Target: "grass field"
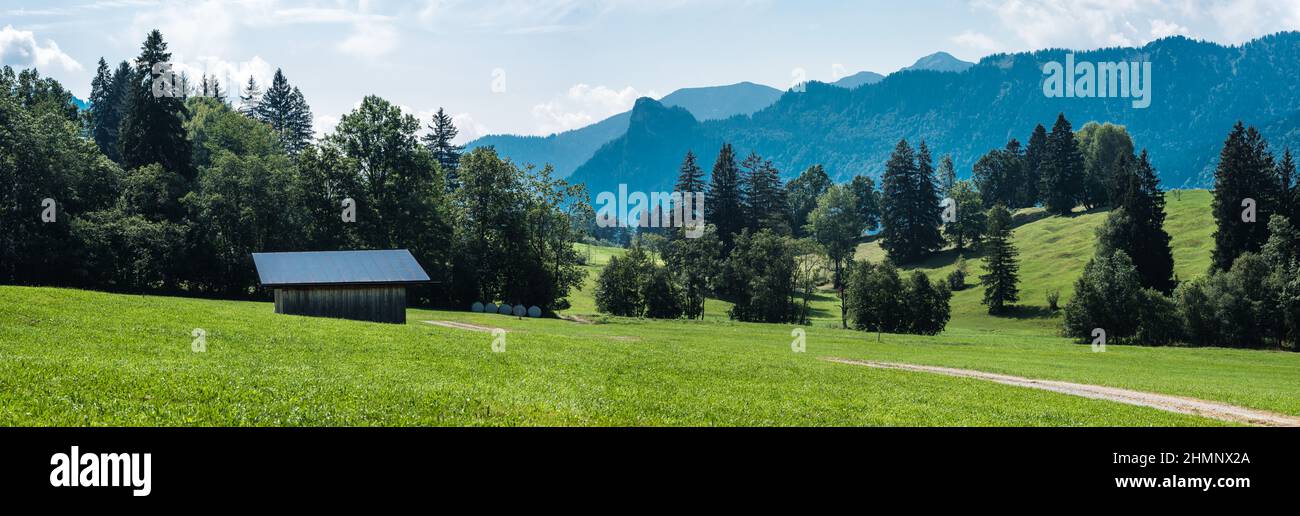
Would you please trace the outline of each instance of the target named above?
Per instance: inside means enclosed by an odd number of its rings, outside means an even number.
[[[709,300],[706,321],[652,321],[591,316],[594,275],[618,249],[590,248],[587,286],[572,295],[569,313],[594,319],[603,324],[410,309],[406,326],[275,315],[271,304],[121,295],[63,289],[0,286],[0,425],[1006,425],[1047,426],[1106,425],[1219,425],[1219,421],[975,380],[835,364],[819,358],[839,357],[955,367],[1196,397],[1300,416],[1300,354],[1244,350],[1110,346],[1105,354],[1055,336],[1059,319],[1046,311],[1042,291],[1061,287],[1063,300],[1091,251],[1092,232],[1105,214],[1087,214],[1069,218],[1049,218],[1018,227],[1026,307],[1013,318],[992,318],[983,313],[978,287],[957,293],[953,300],[954,318],[945,334],[932,337],[870,334],[836,329],[839,305],[827,294],[816,302],[821,320],[807,330],[807,353],[791,352],[791,326],[727,322],[725,303]],[[1168,207],[1180,277],[1187,279],[1204,270],[1209,254],[1208,193],[1186,192]],[[425,324],[429,321],[453,321],[508,330],[505,353],[491,352],[492,334]],[[942,255],[922,266],[937,279],[952,266]],[[192,352],[192,329],[207,330],[206,352]],[[978,257],[970,256],[971,274],[978,275]],[[868,244],[859,253],[868,257],[879,251]]]

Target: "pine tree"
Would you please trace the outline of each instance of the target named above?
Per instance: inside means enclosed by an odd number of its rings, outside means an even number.
[[[1070,122],[1060,113],[1051,132],[1047,137],[1046,154],[1040,167],[1041,178],[1040,193],[1046,206],[1051,213],[1059,215],[1067,215],[1079,204],[1083,191],[1084,160],[1075,139]]]
[[[221,88],[218,78],[214,75],[210,76],[204,75],[202,79],[200,88],[202,96],[213,98],[222,103],[226,103],[225,93]]]
[[[188,115],[182,100],[174,95],[153,95],[153,81],[160,79],[153,76],[153,65],[168,62],[171,57],[161,33],[155,30],[150,32],[143,45],[141,54],[136,60],[135,77],[143,78],[132,85],[131,101],[122,124],[120,140],[124,168],[131,169],[157,163],[170,173],[178,174],[187,180],[194,178],[190,158],[191,149],[182,122]]]
[[[1126,157],[1121,158],[1123,162],[1117,170],[1121,177],[1114,178],[1121,183],[1119,188],[1120,198],[1116,200],[1120,208],[1113,213],[1123,213],[1126,218],[1126,222],[1111,230],[1127,234],[1120,238],[1099,238],[1098,250],[1103,253],[1118,250],[1123,251],[1132,258],[1139,273],[1142,286],[1169,294],[1174,289],[1173,274],[1174,263],[1170,243],[1170,237],[1163,227],[1165,219],[1165,197],[1159,186],[1159,180],[1147,153],[1144,149],[1136,160]]]
[[[746,194],[746,226],[755,232],[766,227],[779,234],[789,234],[789,229],[785,215],[787,210],[785,192],[779,177],[779,172],[770,160],[765,160],[756,153],[752,152],[741,165],[746,172],[743,178],[743,190]]]
[[[441,106],[433,116],[432,123],[427,127],[432,131],[423,137],[426,148],[428,148],[442,168],[445,175],[448,191],[454,190],[458,183],[456,171],[458,167],[460,156],[463,151],[464,147],[453,143],[458,135],[458,131],[451,116],[446,114]]]
[[[882,194],[881,199],[882,247],[889,253],[891,260],[901,263],[914,261],[940,248],[943,240],[939,230],[941,209],[935,186],[929,152],[923,141],[919,154],[914,152],[906,140],[900,140],[886,165],[881,184]]]
[[[985,245],[985,274],[980,276],[980,280],[985,289],[982,303],[987,306],[989,314],[998,314],[1003,313],[1018,300],[1018,275],[1017,250],[1011,242],[1011,213],[1003,206],[999,205],[989,210],[987,237]]]
[[[1212,257],[1212,268],[1221,271],[1229,270],[1237,257],[1246,252],[1257,252],[1268,239],[1267,220],[1277,210],[1278,182],[1272,156],[1261,134],[1254,127],[1246,128],[1238,121],[1224,143],[1215,173],[1215,184],[1212,211],[1216,221],[1215,246]],[[1244,204],[1247,199],[1255,201],[1255,222],[1243,221]]]
[[[91,137],[107,156],[117,127],[111,127],[107,124],[121,121],[113,119],[115,108],[113,95],[114,91],[112,74],[109,69],[105,60],[100,58],[92,85],[89,99],[91,106],[88,116],[88,131]]]
[[[1292,221],[1300,221],[1300,190],[1296,183],[1296,169],[1290,149],[1286,148],[1277,166],[1277,176],[1279,185],[1277,213],[1281,214]]]
[[[723,243],[723,255],[729,255],[734,244],[736,235],[745,227],[745,201],[743,197],[740,174],[731,144],[724,143],[713,166],[707,198],[706,209],[706,221],[716,226],[719,238]]]
[[[704,192],[705,185],[703,179],[704,174],[699,167],[695,156],[692,151],[688,151],[679,170],[678,178],[675,187],[675,191],[685,193],[700,193]]]
[[[692,151],[688,150],[679,169],[679,174],[674,188],[675,192],[680,193],[683,197],[681,201],[682,216],[692,221],[700,221],[704,214],[694,209],[698,202],[696,196],[704,195],[705,185],[703,179],[703,172],[699,167],[695,156]],[[668,240],[674,241],[684,236],[684,230],[673,230],[668,233]],[[687,194],[692,196],[690,200],[684,199]],[[675,206],[670,208],[675,214],[677,210]],[[694,305],[688,300],[688,308]],[[685,220],[679,222],[684,224]],[[688,290],[688,295],[692,292]],[[691,317],[690,312],[687,317]]]
[[[945,197],[950,195],[950,192],[957,182],[955,168],[953,160],[950,154],[946,154],[941,157],[938,173],[940,193]]]
[[[1042,196],[1039,188],[1042,181],[1042,171],[1043,163],[1046,158],[1048,137],[1045,127],[1041,124],[1037,124],[1026,146],[1024,174],[1026,179],[1020,186],[1020,206],[1031,207],[1042,201]]]
[[[285,150],[292,155],[296,155],[312,138],[312,122],[310,109],[300,91],[290,85],[282,70],[277,69],[274,75],[272,84],[261,97],[253,117],[268,124],[276,131]]]
[[[258,118],[258,106],[261,100],[262,94],[261,90],[253,76],[250,76],[247,83],[240,97],[240,105],[239,112],[254,119]]]
[[[311,142],[314,136],[313,117],[309,106],[299,88],[294,86],[290,99],[288,112],[285,117],[285,126],[281,132],[281,139],[288,151],[295,155]]]

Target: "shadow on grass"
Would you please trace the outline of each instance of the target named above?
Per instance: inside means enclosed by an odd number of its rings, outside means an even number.
[[[993,317],[1011,319],[1053,319],[1059,317],[1061,312],[1052,310],[1048,307],[1044,306],[1033,306],[1017,305],[1009,308],[1001,313],[996,314],[992,314]]]

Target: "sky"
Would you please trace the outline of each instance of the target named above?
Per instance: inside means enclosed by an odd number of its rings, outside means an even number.
[[[85,99],[99,58],[115,63],[135,58],[148,30],[161,29],[177,70],[216,75],[228,90],[252,77],[266,85],[277,67],[303,92],[314,113],[317,133],[327,132],[366,95],[379,95],[426,121],[440,106],[455,117],[462,143],[485,134],[546,134],[581,127],[628,109],[639,96],[659,98],[680,88],[754,82],[787,90],[796,78],[827,81],[864,70],[887,74],[939,50],[971,62],[991,53],[1055,47],[1082,49],[1137,44],[1176,34],[1233,45],[1281,30],[1300,30],[1300,0],[842,0],[207,0],[185,1],[119,0],[0,0],[0,62],[17,68],[36,67]]]

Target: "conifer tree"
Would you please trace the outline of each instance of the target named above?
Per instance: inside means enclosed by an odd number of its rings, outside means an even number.
[[[261,97],[257,105],[254,118],[268,124],[276,131],[285,150],[292,155],[296,155],[312,138],[312,121],[310,109],[299,89],[290,85],[282,70],[277,69],[273,78],[272,84]]]
[[[254,77],[250,75],[249,79],[240,96],[240,103],[239,112],[252,118],[258,118],[258,106],[261,100],[262,92]]]
[[[1031,207],[1042,201],[1042,196],[1039,188],[1042,181],[1042,167],[1047,154],[1047,133],[1045,127],[1041,124],[1037,124],[1026,146],[1024,173],[1025,180],[1020,186],[1020,206]]]
[[[153,90],[154,81],[163,79],[153,75],[154,65],[168,62],[171,57],[161,33],[156,30],[150,32],[142,46],[141,54],[136,60],[135,76],[142,79],[134,82],[130,105],[122,124],[120,139],[124,168],[131,169],[157,163],[166,171],[177,174],[188,180],[193,178],[190,160],[191,149],[182,122],[187,116],[187,111],[181,99],[172,92],[163,91],[157,96]]]
[[[763,228],[768,228],[779,234],[789,234],[789,228],[785,221],[787,208],[784,189],[779,177],[779,172],[770,160],[766,160],[752,151],[742,164],[746,172],[743,178],[743,190],[746,194],[746,227],[755,232]]]
[[[458,183],[456,172],[464,147],[453,143],[459,133],[451,116],[446,114],[441,106],[433,116],[431,124],[426,127],[432,131],[421,138],[441,167],[444,173],[448,191],[454,190]]]
[[[716,226],[719,238],[723,243],[723,255],[729,255],[735,240],[734,236],[745,227],[745,201],[743,197],[740,173],[731,144],[724,142],[713,167],[707,196],[706,211],[706,221]]]
[[[92,82],[91,94],[89,99],[91,107],[87,115],[88,119],[88,132],[104,154],[111,156],[109,149],[115,146],[116,124],[120,122],[120,118],[116,116],[117,108],[112,74],[109,69],[105,60],[101,58],[98,63],[96,74]]]
[[[928,148],[922,143],[918,155],[905,140],[900,140],[887,163],[882,177],[881,216],[883,241],[881,245],[889,254],[891,259],[899,263],[907,263],[923,257],[941,247],[943,240],[940,230],[940,215],[942,210],[935,186]]]
[[[1290,148],[1286,148],[1277,166],[1277,175],[1280,189],[1278,193],[1278,212],[1290,220],[1300,220],[1300,190],[1296,183],[1296,168]]]
[[[682,216],[698,223],[704,214],[697,212],[695,208],[697,201],[694,196],[703,195],[705,190],[705,184],[703,180],[703,172],[698,165],[696,158],[692,151],[688,150],[680,167],[678,178],[674,187],[674,191],[683,194]],[[675,240],[683,235],[683,231],[671,231],[667,237],[671,240]],[[690,202],[686,202],[685,196],[692,195]],[[694,306],[688,301],[688,308]],[[692,316],[688,309],[688,317]]]
[[[950,195],[951,189],[955,186],[957,181],[954,163],[950,154],[946,154],[941,157],[938,173],[939,185],[940,193],[945,197]]]
[[[1047,137],[1046,154],[1040,167],[1041,176],[1040,194],[1045,205],[1051,213],[1059,215],[1069,214],[1080,201],[1083,191],[1084,160],[1074,136],[1070,122],[1060,113],[1051,132]]]
[[[1018,272],[1017,251],[1011,241],[1011,215],[1005,206],[997,205],[989,211],[987,235],[985,246],[985,274],[980,276],[981,283],[984,287],[983,304],[987,306],[990,314],[1002,314],[1018,300]]]
[[[1139,273],[1142,286],[1169,294],[1174,289],[1173,274],[1174,265],[1170,243],[1170,237],[1163,227],[1165,219],[1165,197],[1159,186],[1159,180],[1147,153],[1144,149],[1139,158],[1122,157],[1115,180],[1121,183],[1118,188],[1119,195],[1118,208],[1110,217],[1123,213],[1123,223],[1107,224],[1099,231],[1098,253],[1103,255],[1117,250],[1122,251],[1131,257]]]
[[[1279,185],[1272,156],[1261,134],[1253,127],[1247,128],[1239,121],[1229,135],[1221,151],[1215,174],[1215,184],[1212,211],[1217,224],[1215,235],[1215,248],[1212,255],[1212,268],[1221,271],[1229,270],[1237,257],[1246,252],[1258,252],[1268,237],[1267,222],[1272,214],[1276,213]],[[1249,220],[1246,211],[1250,200],[1254,202],[1254,218]]]

